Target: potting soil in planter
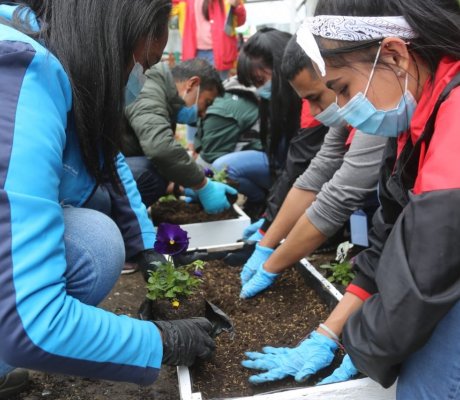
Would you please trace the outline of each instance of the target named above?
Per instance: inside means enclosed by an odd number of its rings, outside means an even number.
[[[195,203],[186,203],[181,200],[162,202],[158,202],[152,205],[150,209],[151,211],[151,217],[154,224],[157,225],[164,222],[181,225],[185,224],[194,223],[216,221],[238,218],[239,216],[232,208],[217,214],[207,214],[199,204]]]
[[[233,337],[223,332],[216,340],[217,348],[214,358],[209,361],[197,364],[192,368],[193,392],[201,392],[205,399],[238,397],[298,386],[310,386],[329,374],[339,365],[341,356],[337,356],[332,366],[325,369],[301,385],[296,383],[292,377],[277,382],[254,386],[248,383],[249,375],[265,372],[243,368],[240,364],[244,357],[244,351],[260,351],[266,345],[281,347],[295,345],[327,318],[329,311],[313,290],[307,287],[300,273],[292,268],[281,276],[272,288],[250,300],[241,300],[239,296],[241,285],[239,276],[241,267],[230,267],[219,261],[211,261],[205,266],[203,280],[203,290],[207,299],[222,309],[233,320],[235,331]]]

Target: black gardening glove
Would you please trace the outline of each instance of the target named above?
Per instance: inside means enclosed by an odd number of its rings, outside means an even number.
[[[148,249],[138,253],[132,260],[133,261],[138,264],[139,268],[141,271],[145,280],[148,281],[149,275],[148,270],[154,270],[158,267],[154,263],[164,263],[168,260],[161,254],[157,252],[153,249]]]
[[[214,340],[209,335],[212,329],[212,324],[207,318],[201,317],[187,319],[166,321],[153,321],[161,331],[163,342],[163,355],[162,364],[174,366],[182,365],[191,366],[197,358],[205,360],[211,357],[215,348]]]

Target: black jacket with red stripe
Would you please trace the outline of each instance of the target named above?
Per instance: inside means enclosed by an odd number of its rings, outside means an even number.
[[[381,207],[375,214],[370,239],[371,246],[356,257],[354,265],[358,275],[347,290],[364,300],[363,307],[350,317],[343,332],[343,341],[346,349],[358,369],[386,387],[390,386],[398,376],[401,363],[426,343],[438,323],[460,298],[460,86],[460,62],[445,58],[441,62],[433,80],[426,83],[410,126],[410,130],[388,144],[382,166],[380,184],[380,195]]]

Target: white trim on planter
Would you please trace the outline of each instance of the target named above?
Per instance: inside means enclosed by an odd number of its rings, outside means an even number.
[[[392,400],[396,399],[396,383],[388,389],[384,389],[377,383],[369,378],[361,378],[344,382],[319,386],[309,387],[298,389],[289,389],[268,393],[244,397],[225,398],[228,400],[299,400],[303,399],[308,400]],[[202,396],[200,392],[192,393],[192,384],[190,372],[188,368],[182,366],[177,368],[180,397],[181,400],[202,400]],[[344,296],[328,281],[324,278],[308,260],[302,259],[300,264],[320,285],[330,297],[338,301]]]
[[[336,289],[334,285],[322,276],[317,270],[308,260],[304,259],[303,259],[301,260],[300,261],[301,265],[305,267],[309,273],[311,273],[322,285],[333,297],[339,301],[342,299],[343,295]]]
[[[181,225],[181,228],[187,231],[190,241],[188,249],[190,251],[200,249],[211,251],[236,249],[243,246],[243,242],[236,242],[242,238],[243,230],[251,224],[250,217],[234,202],[233,208],[239,217],[227,220],[187,224]]]
[[[385,390],[376,382],[368,378],[362,378],[345,382],[299,389],[294,389],[273,393],[257,395],[250,397],[231,398],[234,400],[242,400],[246,399],[259,400],[298,400],[302,399],[309,400],[388,400],[395,399],[395,385],[389,389]]]

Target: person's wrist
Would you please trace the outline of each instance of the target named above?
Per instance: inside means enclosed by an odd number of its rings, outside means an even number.
[[[260,242],[256,244],[256,250],[265,254],[269,256],[274,253],[274,249],[270,247],[264,246],[263,246]]]
[[[318,330],[315,330],[311,332],[309,337],[317,343],[323,345],[325,345],[329,347],[331,351],[334,351],[341,346],[340,343],[334,340],[328,336],[319,332]]]
[[[339,348],[344,349],[339,337],[333,330],[323,323],[320,323],[318,327],[315,332],[333,341]]]
[[[324,323],[320,323],[317,329],[317,332],[328,337],[333,340],[337,342],[341,341],[340,340],[338,335],[331,329],[326,325]]]
[[[262,267],[262,273],[266,276],[270,278],[274,278],[278,276],[279,274],[280,273],[270,271],[265,268],[265,264],[263,264]]]
[[[277,271],[275,266],[270,262],[270,259],[268,259],[264,264],[264,266],[263,267],[266,272],[271,273],[279,273],[279,271]]]
[[[271,241],[271,235],[269,231],[265,231],[265,233],[262,239],[259,243],[261,246],[274,249],[278,244],[279,243],[275,243],[272,239]]]

